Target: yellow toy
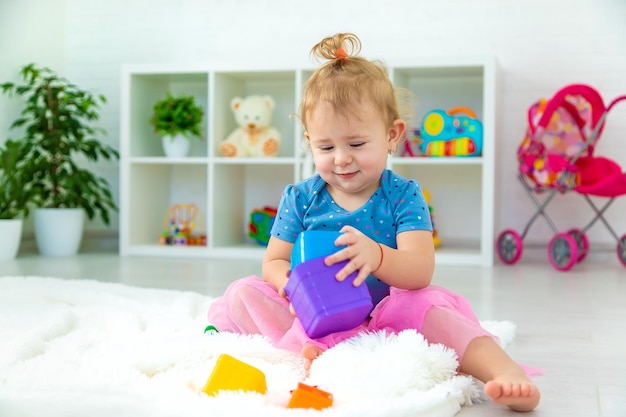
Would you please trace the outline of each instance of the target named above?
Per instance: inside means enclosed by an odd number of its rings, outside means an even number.
[[[231,390],[254,391],[264,395],[267,391],[266,378],[262,371],[227,354],[221,354],[218,359],[214,368],[209,378],[202,391],[211,396],[215,395],[221,390]]]
[[[279,131],[271,126],[272,114],[275,104],[271,96],[267,95],[262,96],[253,95],[245,98],[236,97],[231,100],[231,108],[239,127],[234,130],[219,147],[222,154],[228,157],[272,157],[278,154],[281,139]]]

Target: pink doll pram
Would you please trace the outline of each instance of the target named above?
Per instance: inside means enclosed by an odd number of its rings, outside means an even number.
[[[626,100],[626,96],[617,97],[606,108],[599,93],[589,85],[575,84],[562,88],[549,100],[543,99],[531,106],[528,112],[528,125],[526,136],[518,149],[519,179],[538,209],[524,229],[521,235],[512,229],[504,230],[495,241],[498,257],[506,264],[515,264],[522,255],[523,243],[530,226],[541,215],[555,234],[548,244],[548,255],[550,263],[558,270],[567,271],[587,256],[589,249],[589,243],[585,232],[598,220],[605,224],[611,234],[617,241],[617,254],[621,263],[626,267],[626,233],[620,238],[602,215],[616,198],[626,194],[626,175],[617,163],[607,158],[593,155],[595,145],[602,132],[608,112],[619,102]],[[574,191],[582,195],[595,212],[595,216],[585,227],[560,232],[544,209],[557,194]],[[609,200],[599,209],[589,196],[604,197]],[[541,202],[534,194],[545,193],[547,197]]]

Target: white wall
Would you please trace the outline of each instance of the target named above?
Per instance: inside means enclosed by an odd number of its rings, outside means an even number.
[[[6,0],[0,0],[0,83],[9,82],[20,82],[19,73],[22,66],[28,63],[33,62],[56,69],[60,72],[64,71],[66,58],[65,50],[66,32],[66,0],[24,0],[20,1]],[[19,115],[21,106],[17,99],[10,99],[4,95],[0,95],[0,143],[4,142],[13,133],[8,131],[11,124]]]
[[[9,82],[22,82],[19,72],[24,65],[33,62],[39,65],[52,68],[59,72],[64,74],[66,58],[66,0],[24,0],[20,1],[6,0],[0,0],[0,83]],[[21,129],[10,130],[11,123],[19,117],[23,102],[21,98],[10,98],[4,95],[0,95],[0,145],[8,138],[21,138]],[[28,219],[24,226],[27,234],[33,230],[32,219]]]
[[[516,179],[516,149],[524,134],[526,110],[535,101],[569,83],[584,82],[597,88],[606,101],[626,92],[626,1],[620,0],[430,0],[343,0],[302,1],[298,0],[107,0],[28,0],[20,2],[0,0],[0,29],[7,24],[19,33],[24,33],[22,26],[16,27],[15,18],[24,19],[33,32],[29,38],[37,41],[18,41],[19,53],[7,54],[17,46],[0,44],[3,79],[35,54],[38,62],[50,60],[77,84],[108,96],[109,104],[104,110],[102,124],[109,132],[109,142],[116,146],[119,138],[119,68],[122,63],[168,62],[221,62],[237,67],[258,64],[285,67],[313,65],[308,56],[311,46],[323,37],[341,31],[353,31],[362,38],[365,57],[393,60],[408,56],[495,54],[500,62],[502,78],[499,117],[495,230],[511,227],[521,230],[535,209]],[[626,169],[626,103],[611,114],[597,150],[599,155],[609,155]],[[552,203],[548,211],[562,228],[585,225],[592,214],[580,196],[569,194]],[[49,50],[49,17],[42,14],[66,9],[66,50]],[[625,197],[616,202],[607,216],[620,235],[626,232],[626,201]],[[533,227],[529,240],[546,243],[552,233],[544,223]],[[595,227],[590,232],[591,241],[615,245],[604,228]],[[118,188],[117,164],[98,168]],[[57,29],[52,37],[56,46],[59,34]],[[38,6],[33,12],[29,5],[34,3]]]

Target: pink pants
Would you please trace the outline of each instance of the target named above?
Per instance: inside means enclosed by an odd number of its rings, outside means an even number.
[[[250,276],[233,282],[221,297],[211,304],[208,313],[208,319],[218,330],[246,334],[259,334],[267,336],[276,347],[298,352],[306,345],[315,345],[325,350],[363,331],[385,331],[391,333],[397,333],[406,329],[414,329],[421,333],[429,343],[442,344],[455,350],[460,362],[470,341],[477,337],[484,336],[495,337],[481,326],[466,299],[446,289],[432,285],[421,290],[401,290],[392,287],[390,295],[382,300],[371,313],[371,317],[359,326],[351,330],[335,333],[316,339],[309,339],[300,322],[289,310],[289,302],[280,296],[272,285],[255,276]]]

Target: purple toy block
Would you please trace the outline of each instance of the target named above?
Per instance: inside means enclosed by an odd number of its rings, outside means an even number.
[[[373,307],[371,297],[366,284],[364,283],[355,288],[353,282],[357,275],[356,271],[341,282],[335,278],[336,273],[349,261],[345,261],[329,266],[324,265],[324,257],[319,257],[304,262],[295,267],[292,271],[286,286],[285,291],[307,334],[312,338],[317,338],[325,336],[331,333],[352,329],[360,324],[367,318]]]
[[[306,261],[319,257],[325,257],[334,253],[346,247],[347,246],[335,246],[335,240],[343,233],[334,231],[308,230],[300,233],[294,243],[291,256],[291,269],[293,270],[298,265]],[[365,281],[372,299],[378,302],[388,295],[390,290],[388,285],[370,274]]]

